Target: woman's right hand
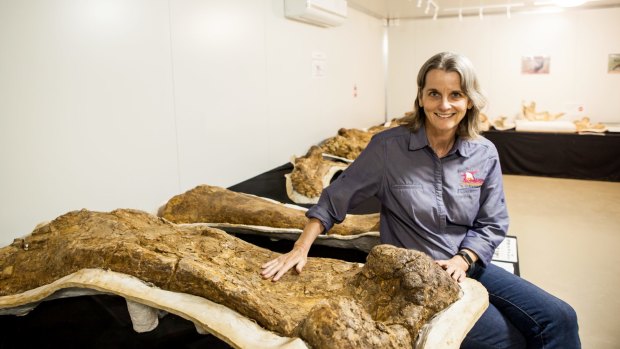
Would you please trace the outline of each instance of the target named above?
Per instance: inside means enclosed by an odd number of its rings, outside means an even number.
[[[261,275],[264,279],[270,279],[274,282],[278,281],[287,271],[294,267],[298,273],[301,273],[303,268],[307,262],[307,256],[309,248],[296,243],[291,251],[263,264],[261,267],[262,268]]]
[[[264,279],[270,279],[275,282],[279,280],[285,273],[293,267],[296,267],[297,272],[300,273],[307,262],[307,256],[312,244],[318,235],[323,232],[324,229],[322,224],[317,218],[311,218],[305,226],[303,232],[295,243],[293,249],[289,252],[278,257],[266,263],[261,266],[262,269],[261,274]]]

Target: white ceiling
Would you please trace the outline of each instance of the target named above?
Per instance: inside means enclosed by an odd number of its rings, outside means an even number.
[[[401,19],[417,19],[432,18],[435,14],[435,7],[437,7],[437,18],[458,17],[460,8],[463,16],[479,16],[481,7],[483,15],[496,14],[502,14],[506,15],[508,6],[510,13],[537,12],[550,12],[566,10],[589,8],[601,8],[620,7],[620,0],[589,0],[584,4],[577,7],[560,8],[553,5],[553,0],[348,0],[349,6],[378,18]]]

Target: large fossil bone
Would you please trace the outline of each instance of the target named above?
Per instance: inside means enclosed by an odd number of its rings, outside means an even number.
[[[300,204],[317,203],[322,190],[329,184],[336,173],[345,169],[349,163],[353,162],[366,147],[373,135],[389,128],[396,127],[404,123],[403,118],[392,120],[383,124],[374,126],[366,130],[340,128],[336,136],[326,139],[318,146],[312,146],[305,156],[292,158],[294,169],[286,178],[287,195],[294,202]],[[337,162],[328,159],[339,160]]]
[[[456,300],[459,290],[458,285],[428,257],[421,253],[385,245],[374,247],[365,266],[331,259],[312,258],[302,274],[287,274],[277,283],[262,279],[258,272],[260,264],[275,257],[276,253],[251,245],[215,229],[176,225],[140,211],[122,210],[104,213],[83,210],[68,213],[37,229],[30,235],[0,250],[0,309],[14,308],[40,300],[55,290],[48,285],[72,287],[89,287],[124,295],[134,301],[150,303],[157,308],[159,303],[126,290],[136,285],[103,281],[107,273],[127,275],[129,279],[136,278],[159,289],[206,298],[255,321],[265,328],[288,337],[300,336],[314,348],[347,348],[354,344],[358,347],[412,347],[421,327],[434,315]],[[457,332],[458,343],[485,307],[479,301],[476,306],[468,308],[464,329]],[[357,327],[370,330],[362,336],[354,332]],[[323,314],[329,314],[334,321],[325,321]],[[183,314],[173,306],[164,309]]]
[[[352,129],[340,128],[336,136],[330,138],[324,141],[320,144],[320,148],[326,153],[351,160],[355,160],[368,144],[374,133],[367,131],[356,129]]]
[[[536,110],[536,102],[532,101],[528,106],[523,100],[522,105],[522,115],[526,120],[533,121],[551,121],[556,120],[560,118],[565,114],[564,112],[556,113],[551,113],[547,111],[540,112]]]
[[[191,190],[170,199],[159,211],[159,215],[174,223],[223,223],[249,225],[277,228],[286,228],[303,229],[307,221],[304,208],[295,208],[270,200],[242,193],[237,193],[217,186],[200,185]],[[347,215],[346,219],[340,224],[335,225],[327,234],[348,235],[355,235],[378,230],[379,214],[370,214],[368,215]]]
[[[590,120],[590,118],[586,116],[578,120],[574,120],[573,122],[576,126],[578,132],[579,132],[602,133],[607,131],[607,127],[604,124],[600,123],[593,124]]]
[[[336,174],[343,171],[348,167],[348,163],[338,162],[324,159],[322,149],[313,145],[305,156],[292,159],[294,167],[293,171],[286,176],[286,184],[287,196],[294,202],[300,204],[306,204],[317,203],[323,189],[329,185]]]

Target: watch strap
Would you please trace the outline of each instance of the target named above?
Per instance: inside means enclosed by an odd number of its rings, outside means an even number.
[[[456,253],[458,254],[455,254],[460,256],[464,259],[468,266],[468,270],[474,263],[474,262],[470,255],[465,251],[463,250],[460,251]]]

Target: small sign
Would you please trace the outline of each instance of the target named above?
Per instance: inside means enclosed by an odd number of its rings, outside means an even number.
[[[496,249],[492,258],[491,263],[504,269],[518,276],[520,275],[520,271],[518,258],[517,241],[517,237],[513,236],[507,236],[500,244]]]
[[[326,75],[326,55],[322,52],[314,51],[316,52],[312,52],[312,77],[315,78],[324,78]]]
[[[493,260],[497,261],[510,262],[514,263],[518,262],[517,247],[517,241],[516,237],[506,237],[500,244],[496,249],[492,258]]]

